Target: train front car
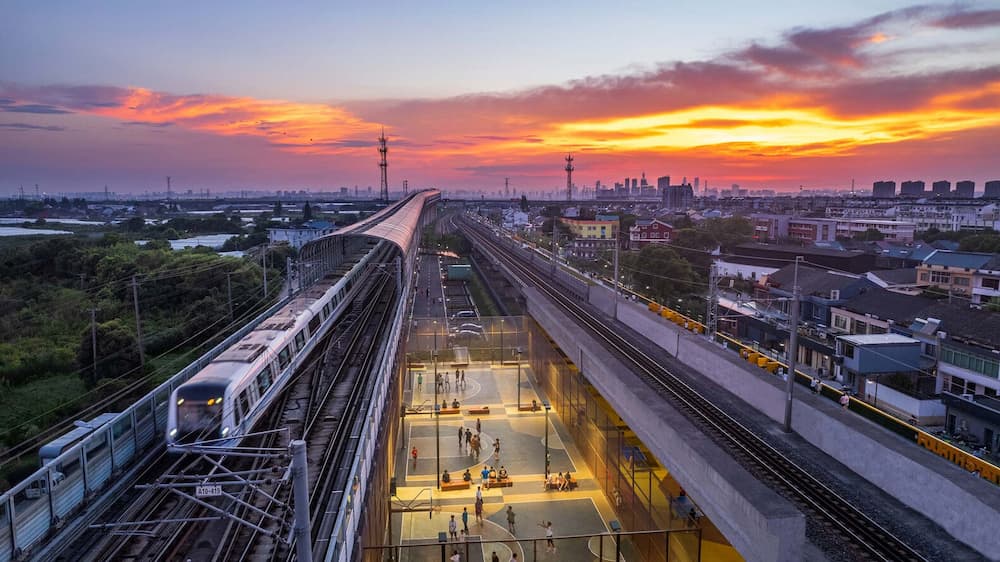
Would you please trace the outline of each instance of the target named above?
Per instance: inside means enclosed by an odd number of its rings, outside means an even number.
[[[230,428],[224,424],[224,412],[228,409],[226,391],[230,381],[225,379],[209,378],[198,380],[193,380],[178,387],[173,393],[168,416],[167,439],[168,446],[191,444],[225,437]]]

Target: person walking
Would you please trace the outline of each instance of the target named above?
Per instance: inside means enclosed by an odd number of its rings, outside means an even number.
[[[413,446],[411,451],[411,455],[413,463],[413,466],[414,470],[416,469],[418,456],[418,450],[416,446]]]
[[[422,379],[423,381],[422,373],[418,373],[417,378],[417,386],[418,392],[422,392]]]
[[[850,399],[847,393],[843,393],[839,401],[842,407],[842,409],[846,411],[848,408],[850,403]]]
[[[466,387],[465,372],[464,368],[462,371],[461,369],[461,385],[464,390]]]
[[[810,384],[811,389],[814,394],[818,394],[821,389],[820,380],[818,377],[814,377]]]
[[[463,511],[461,517],[465,533],[469,532],[468,522],[469,520],[469,515],[467,509],[467,507],[463,507]]]
[[[513,536],[516,532],[515,523],[515,514],[513,510],[512,506],[508,505],[506,515],[507,520],[508,524],[508,529]]]
[[[485,465],[481,472],[482,484],[484,486],[487,484],[489,476],[489,467]]]
[[[500,559],[496,552],[497,551],[492,551],[491,560],[491,562],[500,562]]]
[[[449,520],[448,527],[449,534],[453,540],[458,540],[457,526],[457,522],[454,515],[451,515],[450,522]]]
[[[548,553],[556,553],[556,547],[553,539],[554,533],[552,527],[552,522],[548,521],[543,523],[539,525],[545,529],[546,545],[546,549]]]
[[[474,507],[476,520],[481,525],[483,521],[483,500],[480,493],[477,489],[477,497],[475,501]]]
[[[483,502],[483,497],[482,493],[481,486],[477,486],[476,495],[476,502],[480,504]]]
[[[480,418],[477,418],[476,423],[476,433],[477,435],[481,433],[481,422]]]
[[[462,445],[464,440],[465,432],[463,427],[459,426],[458,431],[458,443],[461,448]]]
[[[459,550],[453,550],[453,553],[449,560],[449,562],[461,562],[461,557],[458,551]]]
[[[470,450],[471,446],[471,442],[472,434],[471,429],[467,428],[466,427],[465,433],[465,437],[466,451]]]

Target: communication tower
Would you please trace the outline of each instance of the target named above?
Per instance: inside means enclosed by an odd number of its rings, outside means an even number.
[[[572,173],[575,169],[572,163],[574,159],[571,154],[567,154],[566,159],[565,157],[566,165],[565,170],[567,174],[567,200],[572,201]]]
[[[380,199],[384,202],[389,202],[387,174],[387,151],[387,140],[384,134],[384,126],[379,139],[379,146],[378,151],[380,155],[380,160],[379,165],[381,174],[380,195]]]

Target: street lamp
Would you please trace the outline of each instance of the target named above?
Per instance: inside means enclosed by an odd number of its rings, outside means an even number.
[[[436,472],[437,488],[441,490],[441,478],[440,455],[440,426],[439,422],[440,418],[440,405],[435,403],[434,405],[435,421],[435,435],[436,437],[435,441],[436,451]]]
[[[550,466],[549,439],[549,413],[551,406],[549,402],[546,400],[542,402],[545,412],[545,473],[548,474]]]
[[[517,367],[518,371],[517,384],[517,403],[518,411],[520,411],[521,401],[521,358],[522,350],[519,346],[515,351],[517,359]]]
[[[504,329],[503,331],[504,325],[504,318],[500,318],[500,362],[501,368],[504,364],[504,348],[503,341]]]
[[[438,324],[437,320],[433,320],[434,351],[436,356],[437,348],[438,350],[437,339],[437,324]]]

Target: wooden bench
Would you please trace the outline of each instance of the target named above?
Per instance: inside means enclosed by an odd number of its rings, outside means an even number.
[[[518,407],[518,411],[524,412],[528,412],[541,411],[542,407],[539,405],[531,406],[533,405],[522,405]]]
[[[443,415],[456,414],[460,414],[460,408],[442,408],[444,409],[440,409],[440,414]]]
[[[469,408],[469,415],[490,415],[490,410],[488,406],[483,406],[478,408]]]
[[[495,488],[510,487],[514,486],[512,481],[509,477],[504,479],[494,478],[489,478],[487,482],[485,487],[488,489]]]
[[[442,491],[448,491],[468,489],[470,488],[470,482],[462,480],[453,480],[447,483],[443,482],[442,481],[441,486]]]

